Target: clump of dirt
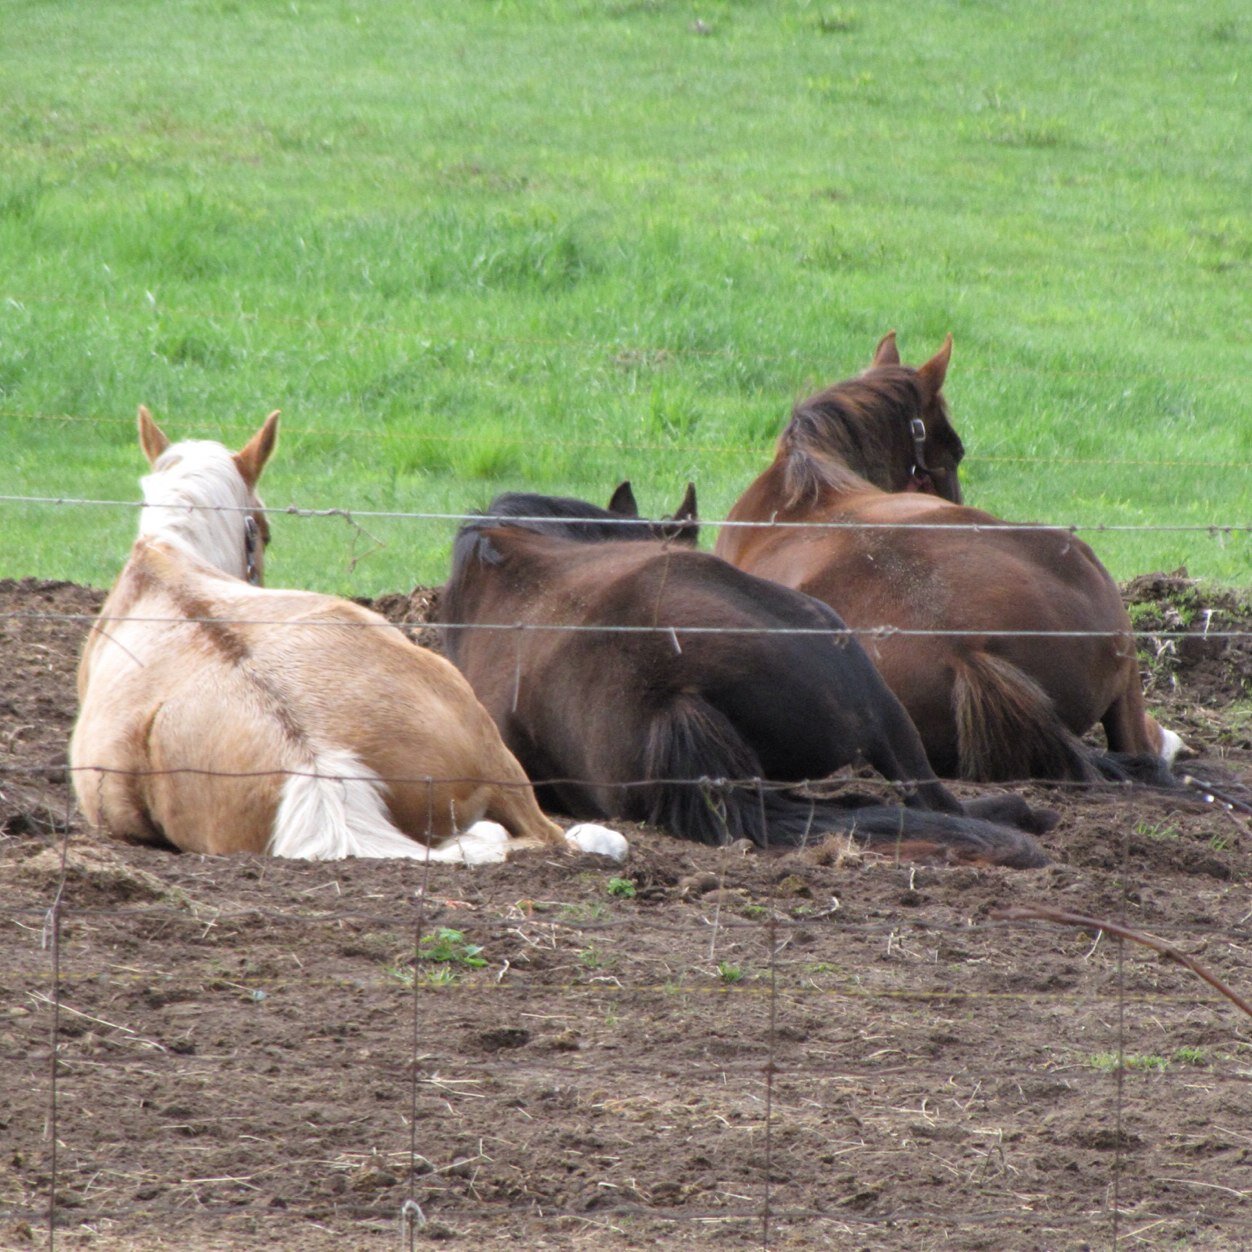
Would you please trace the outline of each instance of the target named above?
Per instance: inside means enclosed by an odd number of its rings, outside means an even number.
[[[1247,627],[1252,618],[1252,591],[1207,586],[1189,577],[1184,567],[1169,573],[1154,573],[1133,579],[1122,588],[1146,668],[1146,689],[1150,697],[1167,701],[1184,687],[1186,700],[1214,709],[1252,701],[1252,636]],[[1252,731],[1252,717],[1246,718],[1244,738]],[[1235,708],[1238,715],[1249,712]]]
[[[1235,1250],[1252,1242],[1247,1204],[1252,1023],[1183,968],[1094,929],[994,921],[997,909],[1033,902],[1146,930],[1193,956],[1246,996],[1252,991],[1247,892],[1252,845],[1246,816],[1196,792],[1031,785],[1025,797],[1062,815],[1042,840],[1054,864],[1023,872],[898,865],[835,842],[780,856],[688,845],[648,827],[625,827],[633,849],[625,865],[538,853],[480,869],[364,861],[321,863],[182,855],[106,842],[82,827],[65,773],[77,654],[103,593],[56,582],[0,582],[0,878],[5,884],[0,992],[0,1052],[7,1079],[0,1121],[0,1244],[43,1246],[51,1195],[62,1247],[384,1248],[433,1241],[468,1247],[819,1247],[1034,1249],[1108,1244],[1116,1189],[1120,1227],[1163,1245]],[[1198,752],[1184,767],[1232,800],[1252,800],[1252,744],[1248,739],[1252,611],[1175,573],[1135,581],[1126,592],[1143,630],[1172,636],[1173,649],[1144,656],[1151,707]],[[373,606],[424,639],[433,591],[380,598]]]

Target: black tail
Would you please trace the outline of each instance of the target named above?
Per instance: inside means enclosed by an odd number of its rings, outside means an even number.
[[[1162,758],[1153,754],[1135,754],[1104,752],[1092,750],[1088,759],[1101,778],[1111,781],[1140,784],[1169,789],[1177,789],[1182,785],[1169,766]]]
[[[706,702],[691,696],[652,721],[646,745],[642,777],[659,780],[630,792],[628,818],[651,822],[682,838],[719,846],[745,837],[761,847],[792,847],[817,841],[833,833],[846,834],[861,843],[906,859],[992,864],[1031,869],[1048,863],[1036,840],[1019,831],[974,818],[889,805],[848,806],[761,786],[727,784],[724,780],[760,777],[760,762],[726,716]]]

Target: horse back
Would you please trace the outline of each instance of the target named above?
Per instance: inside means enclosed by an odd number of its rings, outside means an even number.
[[[70,748],[76,783],[88,819],[128,838],[167,839],[188,851],[264,851],[286,777],[316,771],[323,755],[348,750],[365,773],[386,781],[387,804],[401,830],[441,839],[483,816],[500,784],[524,790],[525,777],[463,678],[449,662],[410,642],[380,615],[353,603],[317,593],[255,589],[162,545],[145,543],[105,604],[80,665],[81,708]],[[546,838],[552,831],[536,811],[522,816]]]
[[[834,611],[804,595],[745,573],[710,554],[641,540],[589,545],[513,531],[490,536],[490,560],[460,566],[441,603],[451,652],[531,775],[537,779],[564,774],[621,783],[649,776],[644,745],[656,744],[657,727],[679,711],[690,722],[694,701],[732,726],[764,777],[784,779],[825,776],[847,763],[863,748],[865,756],[884,755],[886,742],[903,743],[911,778],[930,774],[918,740],[898,703]],[[510,629],[482,629],[489,623],[512,624]]]

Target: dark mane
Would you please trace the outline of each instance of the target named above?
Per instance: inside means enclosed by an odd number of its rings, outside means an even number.
[[[662,537],[658,526],[648,521],[629,517],[574,498],[551,496],[534,493],[505,493],[495,498],[479,518],[468,525],[478,528],[494,525],[511,525],[535,532],[587,543],[605,542],[630,539],[643,540]]]
[[[886,467],[911,456],[910,420],[923,414],[924,400],[913,369],[902,366],[887,366],[833,385],[805,399],[794,407],[791,419],[779,439],[789,507],[815,502],[825,487],[848,491],[871,484],[892,491],[894,485],[884,477]],[[957,443],[953,450],[960,454],[959,440],[944,420],[943,427]],[[937,402],[946,420],[942,398]]]
[[[499,526],[508,526],[573,542],[591,544],[627,540],[674,540],[685,545],[694,545],[699,526],[693,517],[650,521],[572,498],[517,492],[503,494],[495,498],[487,509],[462,525],[454,541],[449,588],[458,585],[471,558],[488,565],[498,564],[502,558],[484,531]]]

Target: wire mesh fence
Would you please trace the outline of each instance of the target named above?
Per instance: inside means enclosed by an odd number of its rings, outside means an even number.
[[[685,845],[662,832],[634,826],[626,865],[540,852],[476,871],[419,863],[317,863],[169,855],[89,836],[73,810],[67,769],[50,746],[69,732],[75,651],[93,616],[89,609],[6,595],[0,618],[16,676],[1,713],[6,1009],[0,1047],[11,1081],[2,1197],[7,1240],[30,1245],[173,1246],[275,1240],[292,1247],[411,1246],[433,1240],[581,1247],[662,1243],[716,1247],[1165,1246],[1244,1247],[1252,1236],[1250,1029],[1240,1012],[1176,961],[1127,943],[1118,928],[1148,933],[1245,994],[1252,980],[1247,896],[1249,760],[1232,716],[1208,723],[1196,774],[1207,772],[1220,797],[1074,783],[1021,787],[1063,812],[1049,869],[1024,873],[902,865],[837,841],[779,854]],[[1042,899],[1108,925],[1065,926],[1003,917]],[[1207,622],[1210,651],[1245,656],[1247,622]],[[1203,620],[1138,636],[1179,642],[1205,635]],[[1172,692],[1177,710],[1189,709],[1185,674]]]

